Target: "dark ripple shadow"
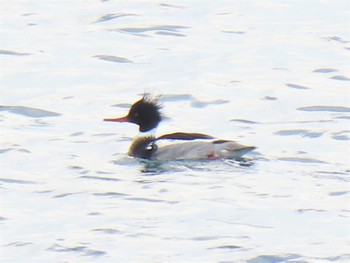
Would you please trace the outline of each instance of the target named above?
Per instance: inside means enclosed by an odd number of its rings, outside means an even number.
[[[246,223],[245,223],[230,221],[214,219],[212,219],[209,221],[224,223],[232,226],[233,225],[237,225],[246,226],[254,228],[263,229],[273,229],[276,227],[261,225]]]
[[[312,158],[308,158],[292,157],[281,157],[283,158],[279,158],[276,160],[291,162],[305,163],[314,164],[326,164],[327,162],[319,160]]]
[[[350,191],[338,191],[336,192],[329,192],[329,196],[337,196],[346,195],[350,193]]]
[[[4,55],[19,56],[24,56],[33,55],[30,53],[19,52],[7,50],[0,50],[0,55]]]
[[[115,107],[116,107],[128,109],[131,107],[131,104],[127,103],[120,103],[116,104],[110,106]]]
[[[350,78],[347,77],[342,75],[335,75],[337,76],[332,76],[331,79],[343,81],[350,81]]]
[[[349,178],[350,172],[350,171],[346,170],[344,172],[338,171],[316,171],[316,173],[312,176],[316,178],[329,179],[333,179],[345,182],[350,182],[350,176]]]
[[[114,31],[127,33],[132,34],[138,36],[150,36],[143,33],[151,32],[155,32],[159,34],[160,31],[162,35],[181,36],[185,36],[184,34],[180,33],[180,30],[191,28],[186,26],[170,25],[161,25],[157,26],[139,27],[131,27],[114,29],[110,29],[110,31]]]
[[[97,58],[101,60],[112,62],[119,63],[134,63],[134,62],[124,57],[115,56],[111,55],[95,55],[92,57]]]
[[[229,103],[229,101],[228,100],[218,99],[217,100],[207,101],[194,100],[191,102],[191,106],[195,108],[201,108],[211,105],[219,105]]]
[[[317,69],[312,72],[316,73],[329,73],[336,72],[339,70],[332,68],[319,68],[321,69]]]
[[[22,115],[28,117],[36,118],[43,117],[53,117],[60,116],[61,114],[54,112],[40,109],[36,108],[32,108],[23,106],[0,106],[0,111],[7,111],[11,113]]]
[[[84,169],[83,167],[77,166],[69,166],[68,168],[72,170],[80,171]]]
[[[107,14],[102,16],[95,21],[91,23],[99,23],[108,21],[119,18],[123,17],[138,16],[139,16],[139,15],[127,13],[114,13],[110,14]]]
[[[108,177],[104,177],[94,176],[83,175],[85,176],[80,176],[80,178],[84,179],[97,180],[104,181],[119,182],[123,180],[120,179]]]
[[[128,194],[119,193],[115,192],[107,192],[103,193],[93,193],[94,196],[104,197],[113,198],[117,198],[129,196]]]
[[[164,200],[156,199],[145,198],[135,197],[132,197],[128,198],[125,200],[134,201],[146,202],[151,203],[160,203],[165,202]]]
[[[76,132],[70,135],[68,135],[72,137],[84,135],[84,132]]]
[[[78,253],[83,255],[84,256],[102,256],[108,254],[104,251],[92,250],[85,246],[67,247],[62,246],[57,244],[55,244],[45,250],[53,252],[74,253]]]
[[[91,231],[104,234],[119,234],[123,232],[120,231],[115,229],[109,228],[98,228],[100,229],[95,229],[91,230]]]
[[[20,242],[16,241],[18,242],[13,242],[6,245],[6,246],[10,246],[21,247],[31,245],[34,243],[30,242]]]
[[[246,124],[250,124],[254,125],[256,124],[260,124],[259,122],[251,121],[252,120],[238,119],[233,119],[229,121],[236,122]]]
[[[244,31],[240,31],[228,30],[224,30],[220,32],[222,32],[223,33],[234,34],[243,35],[241,34],[246,34],[246,32]]]
[[[1,154],[11,151],[16,149],[14,148],[8,148],[6,149],[0,149],[0,154]]]
[[[115,173],[103,171],[96,171],[96,174],[105,175],[111,175]]]
[[[318,112],[322,111],[333,112],[337,112],[341,113],[346,112],[350,112],[350,108],[349,107],[341,106],[305,106],[307,107],[303,107],[297,108],[297,110],[304,111]]]
[[[178,5],[169,4],[162,3],[158,5],[162,6],[160,7],[172,8],[179,9],[183,9],[187,7]]]
[[[0,182],[6,183],[21,184],[37,184],[37,182],[31,181],[22,180],[12,179],[4,178],[0,178]]]
[[[241,246],[231,245],[222,245],[224,246],[219,246],[208,248],[208,250],[214,250],[218,249],[225,250],[235,250],[243,248]]]
[[[82,192],[78,192],[76,193],[69,193],[59,194],[52,197],[53,198],[64,198],[70,196],[82,194]]]
[[[277,99],[279,98],[270,96],[266,96],[261,100],[274,101],[279,100]]]
[[[160,35],[172,36],[181,37],[185,37],[186,35],[179,33],[172,32],[166,31],[156,31],[155,34]]]
[[[325,39],[329,41],[333,41],[338,42],[344,44],[346,44],[350,42],[346,40],[341,37],[337,36],[332,36],[330,37],[326,37]]]
[[[346,135],[350,133],[350,131],[342,131],[340,132],[334,133],[332,134],[332,138],[336,140],[348,140],[350,139],[349,136]]]
[[[302,256],[294,254],[288,254],[286,255],[264,255],[258,256],[254,258],[250,259],[245,262],[250,263],[269,263],[292,262],[305,263],[309,263],[306,261],[294,261]]]
[[[194,237],[187,240],[200,241],[204,241],[217,240],[221,240],[225,238],[231,238],[231,236],[201,236],[197,237]]]
[[[182,29],[186,29],[190,28],[186,26],[168,25],[161,25],[159,26],[140,27],[121,28],[119,29],[118,30],[130,33],[141,33],[151,31],[157,31],[162,30],[160,31],[176,32]]]
[[[311,88],[304,86],[296,84],[288,83],[285,85],[291,88],[298,89],[304,90],[309,89]]]
[[[311,212],[326,212],[326,210],[317,209],[313,209],[309,208],[307,209],[297,209],[296,212],[300,214]]]

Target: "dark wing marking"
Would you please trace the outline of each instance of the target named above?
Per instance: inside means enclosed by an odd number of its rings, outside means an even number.
[[[188,140],[205,139],[213,139],[215,138],[209,135],[198,133],[191,133],[175,132],[177,133],[166,134],[161,136],[156,139],[159,140],[165,139],[176,140]]]
[[[216,144],[221,144],[231,142],[233,141],[227,140],[216,140],[211,143]]]

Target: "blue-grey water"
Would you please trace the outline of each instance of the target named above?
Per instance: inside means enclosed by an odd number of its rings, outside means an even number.
[[[44,1],[19,1],[0,1],[1,25],[0,57],[1,61],[0,102],[1,139],[0,156],[1,167],[0,262],[243,262],[256,263],[279,262],[350,262],[349,140],[350,136],[349,69],[349,1],[306,1],[224,1],[114,1],[110,0]],[[168,119],[157,129],[159,134],[177,131],[200,132],[258,147],[245,162],[230,161],[147,163],[134,160],[126,155],[131,140],[137,133],[137,127],[131,124],[105,123],[102,118],[125,116],[129,106],[145,92],[162,95],[163,110]]]

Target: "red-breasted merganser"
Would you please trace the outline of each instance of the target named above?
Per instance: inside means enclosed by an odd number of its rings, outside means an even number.
[[[177,132],[156,137],[152,135],[143,135],[152,130],[155,130],[163,118],[161,111],[161,107],[158,102],[158,98],[153,98],[148,95],[144,95],[142,99],[133,104],[125,117],[117,118],[110,118],[104,119],[104,121],[119,122],[127,122],[137,124],[142,135],[138,137],[132,142],[129,151],[129,155],[138,158],[164,161],[168,160],[211,159],[235,159],[240,158],[245,154],[255,149],[255,147],[242,145],[230,140],[218,140],[209,135],[198,133],[189,133]],[[161,147],[158,147],[157,143],[162,140],[180,141],[180,143],[175,143]],[[182,142],[184,141],[191,141],[189,142]]]

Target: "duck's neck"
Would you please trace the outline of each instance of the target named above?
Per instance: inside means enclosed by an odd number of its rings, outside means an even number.
[[[151,159],[157,150],[157,146],[155,142],[156,140],[155,134],[157,129],[153,129],[147,132],[141,132],[136,136],[131,145],[129,149],[129,155],[139,158],[147,159]]]
[[[157,128],[153,128],[153,129],[146,132],[138,132],[140,133],[136,136],[136,140],[137,138],[148,137],[154,137],[155,139],[156,135]]]

